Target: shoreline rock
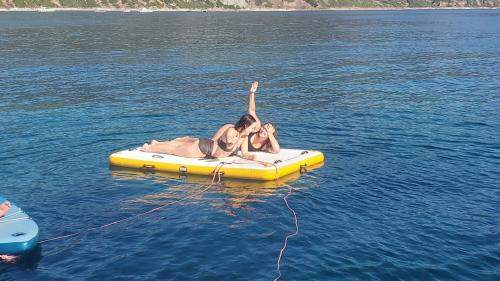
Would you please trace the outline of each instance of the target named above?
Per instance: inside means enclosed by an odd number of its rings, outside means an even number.
[[[328,10],[377,10],[410,9],[459,8],[463,9],[478,8],[491,8],[500,7],[500,0],[346,0],[225,0],[126,0],[111,1],[107,0],[74,0],[69,7],[59,0],[40,0],[22,1],[0,0],[0,11],[37,11],[41,12],[64,11],[94,11],[98,12],[117,11],[123,11],[128,12],[137,11],[141,12],[160,11],[251,11]]]
[[[177,9],[166,8],[152,9],[143,8],[139,9],[119,8],[52,8],[0,8],[0,12],[122,12],[126,13],[131,12],[139,13],[160,12],[299,12],[308,11],[312,12],[329,11],[393,11],[416,10],[488,10],[497,9],[500,7],[462,7],[458,6],[456,7],[357,7],[323,8],[292,9],[280,8],[259,8],[225,9],[216,8],[202,9],[185,9],[181,8]]]

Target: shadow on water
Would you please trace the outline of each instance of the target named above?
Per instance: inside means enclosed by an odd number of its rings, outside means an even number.
[[[16,269],[26,270],[35,269],[41,259],[57,255],[71,250],[90,234],[97,231],[114,225],[131,223],[136,216],[147,215],[149,210],[163,206],[171,205],[197,205],[202,202],[208,202],[210,206],[223,212],[230,216],[234,216],[237,209],[248,209],[252,203],[264,202],[266,197],[277,195],[281,189],[298,180],[305,173],[297,172],[293,173],[274,181],[260,181],[229,179],[216,180],[212,186],[208,188],[212,183],[212,177],[148,170],[134,169],[110,166],[111,176],[116,179],[130,181],[135,180],[152,181],[166,187],[162,191],[148,194],[121,202],[121,210],[131,214],[123,216],[112,222],[108,221],[104,224],[76,231],[71,237],[61,239],[56,246],[52,246],[45,250],[42,257],[42,249],[40,245],[31,253],[23,257],[14,264],[7,264],[4,269],[0,266],[0,273]],[[321,167],[323,163],[308,167],[308,172]],[[147,219],[149,222],[161,220],[162,215]]]
[[[221,178],[220,182],[216,182],[212,188],[205,193],[194,197],[193,200],[211,200],[214,207],[234,209],[244,208],[249,204],[259,202],[263,202],[264,198],[275,195],[280,189],[298,180],[302,174],[301,172],[295,172],[274,181],[259,181],[225,178]],[[175,180],[179,184],[171,185],[169,184],[168,188],[161,192],[146,195],[123,202],[123,209],[136,208],[138,204],[142,204],[161,205],[168,201],[183,199],[187,194],[194,194],[200,191],[200,187],[209,186],[212,182],[212,178],[207,176],[182,174],[159,171],[133,169],[110,166],[112,176],[121,180],[153,180],[162,184]],[[229,199],[229,203],[225,204],[213,203],[222,198]],[[323,163],[308,167],[308,172],[321,167]]]

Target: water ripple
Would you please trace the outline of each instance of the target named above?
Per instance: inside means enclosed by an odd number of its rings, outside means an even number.
[[[253,79],[262,82],[256,100],[261,120],[277,122],[280,143],[285,147],[322,150],[327,159],[323,167],[284,179],[294,187],[289,202],[298,214],[300,233],[289,241],[282,263],[283,280],[498,280],[500,261],[498,223],[500,144],[498,136],[500,34],[497,27],[500,20],[499,10],[433,11],[379,11],[232,13],[153,13],[147,16],[137,13],[3,13],[0,19],[0,176],[3,196],[18,204],[37,220],[43,238],[82,231],[194,194],[210,183],[210,178],[110,168],[106,159],[111,152],[135,146],[153,138],[166,139],[185,135],[210,137],[220,125],[233,122],[246,111],[247,87]],[[294,230],[292,216],[282,200],[288,190],[281,181],[266,183],[225,179],[223,183],[200,195],[126,224],[82,234],[70,240],[43,245],[16,265],[0,265],[0,279],[51,280],[68,278],[89,280],[272,280],[276,275],[276,259],[286,235]]]

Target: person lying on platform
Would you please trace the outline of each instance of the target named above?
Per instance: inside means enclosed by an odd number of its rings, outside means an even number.
[[[162,153],[191,158],[223,158],[229,156],[239,149],[241,149],[241,157],[249,160],[253,160],[254,156],[249,154],[247,149],[241,146],[247,141],[249,133],[255,131],[256,121],[254,117],[249,114],[244,114],[236,124],[227,124],[221,127],[211,139],[207,138],[201,138],[185,137],[179,138],[169,141],[162,142],[154,140],[143,145],[140,150],[145,152]]]
[[[272,123],[267,123],[261,126],[261,122],[256,113],[255,95],[258,85],[258,81],[254,81],[251,86],[249,93],[249,100],[248,113],[256,119],[256,126],[254,132],[250,133],[248,137],[247,150],[250,152],[262,151],[276,154],[280,152],[280,146],[277,139],[277,132],[275,127]]]

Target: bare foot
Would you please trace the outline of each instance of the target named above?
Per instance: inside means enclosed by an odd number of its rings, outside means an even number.
[[[151,145],[154,145],[158,143],[158,141],[153,139],[151,142]]]
[[[149,144],[145,143],[141,148],[140,150],[144,152],[148,152],[149,150]]]
[[[255,93],[258,87],[258,81],[254,81],[251,86],[250,90],[248,91],[252,94]]]

